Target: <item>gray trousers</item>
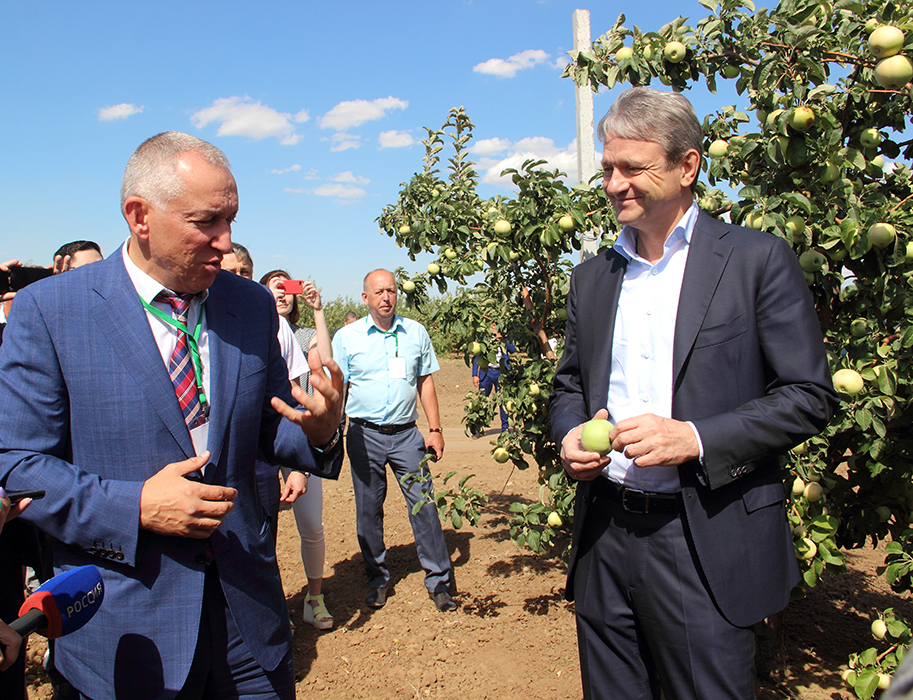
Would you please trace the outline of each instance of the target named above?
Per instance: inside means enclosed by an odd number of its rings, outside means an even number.
[[[429,479],[424,485],[425,495],[421,484],[402,485],[399,480],[404,474],[419,474],[419,463],[424,454],[424,439],[417,427],[392,435],[386,435],[367,427],[350,423],[347,436],[347,448],[352,470],[353,486],[355,496],[357,533],[369,586],[373,588],[387,586],[391,575],[385,563],[386,552],[383,530],[383,507],[387,491],[386,465],[388,464],[405,497],[419,559],[425,573],[425,586],[432,593],[448,590],[451,583],[451,563],[436,508],[433,503],[426,504],[416,514],[412,514],[413,505],[427,497],[433,500],[429,470],[425,466],[421,472]]]
[[[661,691],[665,700],[748,700],[754,698],[754,631],[733,626],[719,613],[696,565],[680,516],[631,514],[612,503],[598,497],[587,511],[580,544],[578,567],[574,582],[575,605],[584,699],[657,700]]]

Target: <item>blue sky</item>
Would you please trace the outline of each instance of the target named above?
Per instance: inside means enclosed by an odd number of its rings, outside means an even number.
[[[128,156],[147,137],[165,130],[184,130],[220,146],[232,162],[240,194],[240,213],[232,237],[252,250],[256,276],[279,266],[298,277],[314,279],[328,298],[359,295],[364,274],[377,266],[421,271],[427,261],[412,263],[390,238],[379,233],[375,219],[421,165],[423,126],[439,128],[451,107],[463,105],[476,126],[474,159],[482,176],[481,196],[511,193],[510,184],[496,179],[501,169],[533,154],[576,176],[574,90],[572,81],[560,78],[562,64],[572,45],[572,13],[580,4],[558,0],[439,0],[435,2],[277,1],[38,2],[4,1],[0,7],[0,55],[4,68],[0,181],[0,258],[46,265],[60,244],[82,238],[98,241],[107,256],[125,239],[128,231],[119,211],[119,185]],[[630,25],[651,31],[682,13],[696,21],[708,12],[695,1],[642,0],[629,6],[603,2],[589,8],[593,38],[608,30],[623,10]],[[694,101],[699,115],[735,99],[732,95]],[[606,92],[595,97],[596,119],[608,109],[614,94]]]

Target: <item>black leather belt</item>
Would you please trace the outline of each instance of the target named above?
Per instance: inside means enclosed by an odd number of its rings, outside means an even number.
[[[658,515],[673,515],[678,514],[681,508],[681,501],[680,494],[674,493],[647,492],[623,487],[601,476],[592,481],[592,489],[596,498],[603,498],[620,507],[628,513]]]
[[[362,419],[350,416],[349,420],[357,425],[369,428],[385,435],[393,435],[415,427],[416,422],[414,421],[404,424],[395,424],[381,425]]]

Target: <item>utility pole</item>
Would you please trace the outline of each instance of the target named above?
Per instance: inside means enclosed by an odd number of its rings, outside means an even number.
[[[575,85],[578,173],[579,183],[586,185],[596,172],[595,151],[593,94],[589,85]],[[588,10],[577,9],[573,13],[573,45],[575,51],[591,51],[590,15]],[[592,232],[579,232],[579,238],[581,242],[580,262],[596,255],[598,247],[598,237]]]

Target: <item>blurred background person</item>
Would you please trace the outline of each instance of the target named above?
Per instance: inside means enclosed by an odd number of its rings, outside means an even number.
[[[55,252],[53,268],[54,274],[60,273],[102,260],[103,255],[99,245],[92,241],[80,240],[64,244]]]
[[[344,319],[344,325],[348,325],[356,321],[358,317],[356,313],[352,311],[350,311],[345,314]]]
[[[474,386],[482,392],[486,397],[490,396],[493,390],[498,391],[502,367],[507,371],[509,354],[516,351],[515,345],[510,341],[503,342],[502,336],[495,323],[491,323],[492,341],[497,347],[496,361],[492,366],[486,358],[478,356],[473,357],[472,373]],[[502,402],[499,402],[501,423],[501,430],[505,431],[509,429],[508,417]],[[473,437],[481,437],[480,433]]]
[[[232,252],[224,255],[221,264],[221,268],[245,278],[253,280],[253,262],[249,252],[242,244],[232,242]]]
[[[304,621],[319,629],[332,629],[333,619],[326,606],[322,589],[322,582],[325,563],[325,541],[322,517],[323,496],[321,479],[309,479],[302,495],[291,503],[300,539],[302,561],[308,581],[308,588],[303,613]],[[302,287],[302,295],[306,304],[312,309],[316,328],[309,328],[299,325],[300,316],[297,295],[285,293],[284,282],[291,279],[287,272],[280,270],[273,270],[259,279],[275,294],[278,314],[287,320],[294,333],[306,360],[308,352],[316,347],[322,359],[332,358],[332,349],[320,295],[313,282],[305,282]],[[288,491],[288,480],[297,478],[300,474],[281,467]],[[311,393],[307,372],[300,379],[301,388]],[[286,500],[284,491],[281,500]]]
[[[11,622],[18,617],[18,611],[24,598],[23,591],[23,576],[21,567],[17,561],[10,562],[5,555],[7,551],[0,551],[0,579],[2,583],[0,590],[0,672],[0,698],[26,698],[25,679],[25,654],[20,654],[22,638],[6,624],[4,620]],[[6,523],[21,514],[31,503],[31,499],[23,499],[16,504],[12,504],[4,489],[0,486],[0,533]],[[8,526],[6,530],[7,540],[12,532]]]

